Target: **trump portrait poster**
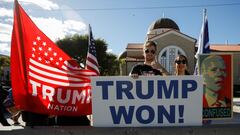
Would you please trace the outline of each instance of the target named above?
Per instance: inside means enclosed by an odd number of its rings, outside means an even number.
[[[136,127],[159,126],[179,126],[202,125],[202,76],[156,76],[146,77],[141,76],[137,79],[133,79],[127,76],[107,76],[105,77],[91,77],[92,94],[93,126],[98,127]]]
[[[232,55],[230,54],[206,54],[202,55],[199,55],[199,72],[203,77],[203,119],[231,118],[232,116],[232,89],[233,85],[232,78],[233,78],[232,73]]]

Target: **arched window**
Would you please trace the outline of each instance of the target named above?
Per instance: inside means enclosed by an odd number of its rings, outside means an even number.
[[[177,55],[178,55],[182,54],[186,56],[185,52],[180,48],[178,46],[172,45],[170,46],[165,47],[162,51],[160,51],[158,56],[157,57],[158,62],[163,66],[165,67],[167,71],[171,74],[174,74],[175,70],[174,63],[175,65],[174,60]]]

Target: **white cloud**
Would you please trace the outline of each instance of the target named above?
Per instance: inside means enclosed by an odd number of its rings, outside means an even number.
[[[13,10],[11,10],[4,8],[0,8],[0,17],[13,17]]]
[[[66,17],[64,14],[64,22],[63,20],[59,20],[53,17],[46,18],[40,17],[34,17],[30,16],[30,17],[40,30],[42,30],[52,41],[56,41],[57,39],[61,39],[65,37],[66,35],[81,34],[86,34],[87,32],[87,25],[82,21],[80,16],[77,16],[77,13],[71,15],[74,15],[74,17]],[[0,17],[4,19],[4,21],[0,23],[0,53],[9,55],[10,53],[10,46],[12,29],[13,17],[13,11],[5,8],[0,8]],[[32,0],[18,0],[23,6],[23,4],[27,5],[34,4],[46,10],[59,9],[59,6],[55,3],[49,0],[38,0],[40,1]],[[5,2],[13,2],[13,0],[2,0]],[[11,24],[6,24],[6,23],[10,23]]]
[[[4,24],[0,23],[0,38],[1,36],[0,41],[3,42],[10,42],[11,40],[11,38],[12,26],[8,24]]]
[[[10,45],[6,43],[0,43],[0,54],[9,55],[10,55]]]
[[[0,33],[11,33],[12,29],[12,25],[1,23],[0,24]]]
[[[13,18],[6,18],[4,21],[7,23],[11,23],[12,25],[13,21]]]
[[[59,9],[59,6],[55,3],[51,2],[53,1],[47,0],[17,0],[20,2],[18,3],[29,4],[34,4],[46,10]],[[2,0],[5,2],[13,2],[13,0]]]
[[[6,34],[0,33],[0,38],[1,36],[0,41],[3,42],[10,42],[11,40],[11,34]]]
[[[108,50],[105,52],[110,53],[114,50],[110,49],[106,49]]]
[[[70,20],[62,21],[55,18],[42,18],[31,17],[35,23],[38,27],[40,29],[52,40],[54,41],[60,38],[60,39],[65,37],[67,35],[72,34],[70,35],[78,33],[79,34],[87,33],[86,23],[85,25],[83,22],[79,21]]]
[[[61,39],[65,37],[66,35],[81,34],[86,34],[87,32],[87,28],[86,24],[80,21],[70,20],[62,21],[55,18],[53,18],[31,17],[31,18],[40,30],[44,32],[52,41],[56,41],[57,39]],[[11,40],[12,26],[12,25],[0,23],[0,42],[9,42],[9,44]],[[10,52],[10,49],[6,49],[6,44],[4,44],[4,47],[0,46],[1,52],[5,51],[5,54]]]
[[[44,9],[49,10],[55,9],[59,9],[59,6],[55,3],[51,2],[53,1],[45,0],[19,0],[27,4],[30,3],[34,4]]]
[[[82,31],[86,29],[86,24],[80,21],[71,20],[67,20],[65,21],[64,22],[64,26],[66,30],[66,31],[71,30]]]

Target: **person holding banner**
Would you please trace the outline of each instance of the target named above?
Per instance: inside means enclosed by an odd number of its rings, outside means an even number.
[[[133,78],[138,78],[139,75],[150,76],[155,75],[159,75],[168,74],[167,72],[159,63],[155,62],[156,45],[153,41],[147,41],[144,45],[143,51],[144,57],[144,64],[138,64],[133,67],[130,73],[130,76]]]
[[[176,76],[181,75],[190,75],[190,74],[187,69],[188,64],[188,60],[187,60],[186,56],[182,55],[178,55],[175,59],[174,63],[175,61],[175,74]]]
[[[225,96],[220,94],[220,91],[225,89],[224,88],[223,84],[227,75],[226,71],[226,66],[224,60],[221,56],[215,55],[210,55],[203,59],[201,66],[201,70],[200,70],[203,76],[204,84],[204,90],[203,103],[203,107],[227,107],[231,106],[231,100],[226,97]]]

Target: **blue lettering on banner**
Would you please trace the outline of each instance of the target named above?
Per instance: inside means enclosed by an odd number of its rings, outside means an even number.
[[[159,80],[158,83],[158,98],[162,99],[163,97],[162,98],[163,94],[164,94],[166,98],[171,98],[172,93],[174,90],[174,97],[172,98],[176,98],[174,99],[178,98],[178,80],[171,80],[169,86],[170,84],[169,89],[167,88],[166,81],[162,80]]]
[[[188,92],[193,91],[195,91],[197,88],[197,82],[194,80],[182,80],[182,98],[188,98]],[[188,87],[188,85],[191,85],[191,87]]]
[[[122,119],[124,120],[123,123],[128,124],[132,124],[133,117],[136,117],[136,119],[139,123],[144,124],[148,124],[152,123],[155,119],[156,113],[152,106],[144,105],[143,106],[139,106],[139,107],[135,109],[135,106],[129,106],[128,108],[125,106],[120,106],[119,105],[118,110],[116,106],[110,106],[109,109],[110,110],[113,122],[113,124],[120,124]],[[166,106],[160,105],[159,105],[157,109],[157,115],[158,119],[157,120],[158,124],[160,124],[164,123],[164,118],[166,119],[165,123],[176,123],[176,111],[179,114],[178,123],[184,123],[184,105],[170,105],[168,109],[166,109]],[[147,117],[145,117],[142,115],[144,111],[148,113]],[[178,108],[178,109],[175,108],[179,107]]]
[[[170,111],[168,112],[165,107],[166,106],[161,106],[163,105],[159,106],[158,107],[158,123],[163,123],[163,116],[165,116],[165,117],[168,121],[170,123],[175,123],[175,106],[174,105],[170,105]]]
[[[96,86],[102,86],[102,98],[103,100],[107,100],[108,98],[108,87],[109,85],[113,85],[113,81],[97,81],[96,84]]]
[[[128,99],[134,99],[137,97],[140,99],[149,99],[153,97],[154,93],[154,81],[152,80],[148,80],[148,88],[146,93],[143,93],[144,89],[142,87],[142,82],[141,80],[137,80],[136,83],[136,92],[136,97],[134,97],[135,95],[132,90],[133,90],[133,83],[130,81],[116,81],[116,99],[123,99],[123,95],[125,94],[127,98]],[[168,86],[165,80],[158,80],[157,83],[157,98],[159,99],[163,99],[163,98],[167,99],[171,99],[171,98],[175,99],[179,98],[179,82],[178,80],[171,80]],[[197,82],[194,80],[182,80],[182,87],[180,90],[182,90],[182,97],[180,98],[188,98],[188,93],[196,90],[198,86],[197,87]],[[109,86],[114,86],[114,82],[112,81],[97,81],[96,84],[96,86],[101,86],[102,88],[102,99],[104,100],[108,100],[109,98],[108,94]]]
[[[114,125],[115,124],[120,124],[121,118],[123,117],[125,121],[126,124],[131,124],[132,122],[133,114],[134,110],[134,106],[129,106],[128,113],[126,110],[125,106],[119,106],[118,112],[116,112],[115,106],[110,106],[110,108],[109,106],[112,117]]]
[[[167,124],[184,123],[188,120],[184,120],[185,117],[184,104],[189,105],[184,101],[191,100],[191,95],[197,90],[198,86],[198,81],[189,79],[176,80],[176,78],[164,80],[159,79],[145,80],[134,79],[128,80],[129,79],[119,80],[105,81],[101,80],[96,82],[96,86],[98,86],[96,91],[100,92],[102,95],[98,96],[104,100],[101,105],[106,105],[109,115],[112,119],[112,124],[127,124],[129,125],[134,123],[139,124]],[[114,104],[117,103],[117,105]]]
[[[184,106],[183,105],[179,105],[179,121],[177,122],[182,123],[184,123],[183,114],[184,116]]]
[[[123,93],[125,93],[125,95],[126,95],[128,99],[134,99],[134,97],[130,91],[132,90],[133,86],[132,82],[130,81],[116,81],[116,85],[117,99],[123,99]]]
[[[151,123],[154,119],[155,115],[154,109],[152,107],[145,105],[143,106],[141,106],[137,109],[136,114],[136,118],[139,122],[143,124],[147,124]],[[142,113],[145,109],[148,113],[149,114],[147,119],[144,119],[142,115]]]
[[[136,80],[136,91],[137,97],[139,97],[141,99],[149,99],[153,96],[154,92],[154,81],[153,80],[149,80],[148,83],[148,90],[147,88],[148,92],[148,93],[144,95],[143,92],[142,85],[142,81],[138,80],[137,82]]]

